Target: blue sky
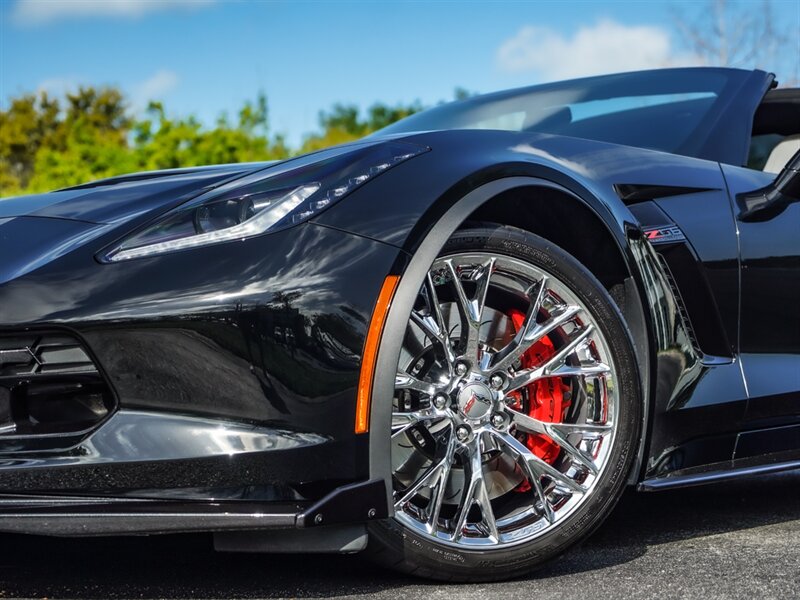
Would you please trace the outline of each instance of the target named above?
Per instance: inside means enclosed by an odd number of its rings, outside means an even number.
[[[210,125],[221,111],[233,112],[263,89],[268,95],[273,130],[286,133],[293,144],[316,127],[318,111],[340,100],[365,107],[378,100],[391,103],[418,100],[428,104],[451,97],[455,86],[483,92],[573,76],[661,66],[703,63],[703,59],[680,42],[672,17],[676,10],[692,15],[705,8],[702,2],[631,1],[627,2],[287,2],[211,0],[0,0],[0,107],[11,95],[43,89],[60,94],[81,84],[113,84],[124,88],[138,111],[148,99],[163,100],[169,112],[182,115],[194,114]],[[772,11],[789,36],[770,67],[785,79],[798,78],[800,55],[800,0],[772,0]],[[744,14],[760,9],[761,2],[750,0],[733,6]]]

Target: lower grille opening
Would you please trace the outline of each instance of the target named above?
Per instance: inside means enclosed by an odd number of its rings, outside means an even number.
[[[113,408],[113,395],[87,351],[75,337],[61,333],[37,333],[21,335],[0,334],[0,438],[7,436],[31,436],[79,432],[90,428],[104,419]]]

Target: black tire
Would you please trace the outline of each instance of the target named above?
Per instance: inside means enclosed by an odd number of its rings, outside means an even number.
[[[636,361],[630,335],[618,308],[600,282],[572,256],[548,240],[513,227],[487,224],[479,224],[457,231],[444,246],[439,256],[468,251],[483,251],[517,258],[552,273],[571,286],[572,290],[590,311],[601,329],[615,360],[615,381],[619,392],[618,427],[612,452],[592,494],[571,514],[544,534],[521,545],[487,551],[456,548],[422,536],[393,519],[371,523],[368,555],[379,564],[402,572],[436,580],[470,582],[505,580],[527,574],[579,543],[595,530],[610,513],[624,490],[641,435],[642,399]]]

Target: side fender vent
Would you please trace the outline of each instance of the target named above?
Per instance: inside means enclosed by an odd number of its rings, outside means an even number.
[[[660,253],[655,253],[664,272],[676,302],[679,314],[682,321],[685,326],[686,331],[693,348],[698,354],[702,354],[697,338],[686,308],[684,301],[676,283],[674,276],[664,256]]]

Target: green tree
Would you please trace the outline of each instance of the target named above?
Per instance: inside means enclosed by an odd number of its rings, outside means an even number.
[[[45,92],[37,96],[32,94],[11,99],[9,109],[0,112],[0,191],[5,195],[18,192],[26,188],[33,174],[38,150],[44,145],[54,145],[56,141],[56,133],[60,109],[57,100],[51,99]]]
[[[282,136],[269,136],[267,96],[259,94],[254,102],[246,102],[238,113],[238,121],[232,125],[224,115],[220,117],[215,127],[207,129],[194,117],[176,118],[169,117],[161,103],[151,103],[143,118],[136,122],[130,115],[123,95],[118,89],[82,87],[75,94],[67,94],[63,103],[43,93],[12,98],[7,110],[0,111],[0,196],[37,192],[66,187],[102,178],[140,170],[171,168],[210,164],[257,161],[287,158],[291,153]]]
[[[64,107],[45,93],[12,99],[8,109],[0,112],[0,191],[4,196],[22,192],[34,192],[72,185],[131,169],[135,164],[129,154],[126,137],[131,127],[131,120],[127,115],[123,96],[119,91],[111,88],[96,89],[87,87],[66,96]]]
[[[321,111],[319,115],[319,124],[321,132],[307,136],[301,148],[301,152],[308,152],[347,142],[356,140],[423,109],[422,105],[418,101],[407,105],[400,104],[393,106],[381,103],[376,103],[369,107],[363,117],[358,107],[354,105],[335,104],[330,111]]]
[[[239,112],[238,124],[232,125],[226,116],[222,115],[213,129],[206,129],[193,117],[173,119],[167,116],[162,103],[151,103],[148,108],[146,118],[136,124],[134,130],[135,155],[141,169],[158,169],[202,165],[282,159],[289,156],[290,152],[281,136],[269,137],[267,102],[265,94],[259,94],[255,103],[247,102]]]
[[[112,88],[97,89],[86,87],[66,96],[66,107],[57,124],[52,137],[38,148],[35,155],[34,171],[28,183],[28,191],[43,191],[54,188],[70,186],[136,169],[136,164],[129,152],[127,139],[133,120],[128,116],[124,97],[120,91]]]
[[[132,117],[125,97],[117,88],[82,87],[59,101],[45,93],[24,95],[9,99],[8,108],[0,111],[0,197],[62,188],[98,179],[136,171],[213,164],[283,159],[299,152],[307,152],[358,139],[422,109],[421,102],[393,105],[377,102],[362,112],[353,104],[335,104],[330,110],[319,112],[319,131],[306,137],[300,149],[289,148],[283,136],[270,133],[267,97],[259,93],[254,101],[244,103],[234,122],[225,114],[221,114],[213,127],[205,127],[193,116],[179,117],[171,116],[160,102],[152,102],[139,120]],[[459,87],[453,95],[458,99],[472,95]]]

